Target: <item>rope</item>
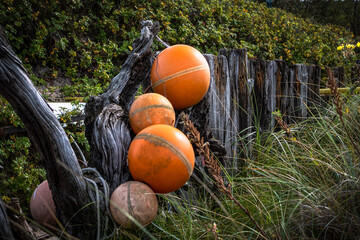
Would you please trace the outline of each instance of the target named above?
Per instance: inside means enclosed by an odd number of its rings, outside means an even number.
[[[100,236],[101,232],[100,205],[100,192],[98,187],[94,180],[84,177],[85,181],[86,180],[93,185],[95,190],[96,196],[97,219],[97,235],[96,239],[99,240],[103,240],[111,238],[115,235],[116,229],[116,224],[112,217],[111,216],[109,205],[109,187],[107,183],[98,171],[94,168],[85,168],[81,170],[84,173],[92,173],[96,175],[96,176],[100,181],[104,189],[104,196],[106,212],[105,217],[105,227],[104,231],[105,233],[108,229],[109,218],[110,218],[114,227],[114,229],[110,235],[105,236],[101,238]]]
[[[98,171],[94,168],[85,168],[81,170],[84,173],[92,173],[96,175],[96,176],[100,181],[104,189],[104,197],[106,210],[105,221],[105,227],[104,232],[106,233],[108,229],[109,218],[109,216],[111,220],[114,227],[114,229],[112,233],[108,236],[104,236],[103,238],[100,238],[101,229],[100,208],[100,192],[98,187],[95,181],[89,178],[85,177],[83,178],[87,181],[93,185],[95,190],[96,197],[97,219],[97,235],[96,239],[99,240],[103,240],[111,238],[115,235],[116,228],[116,224],[111,215],[109,207],[109,198],[110,192],[109,187],[107,183]],[[83,153],[79,146],[73,137],[70,134],[70,136],[78,151],[79,152],[83,162],[86,167],[88,166],[87,162]]]
[[[166,48],[170,47],[170,45],[165,42],[157,35],[156,34],[156,39],[163,44]]]
[[[84,165],[87,167],[88,165],[84,155],[83,155],[82,151],[79,146],[75,140],[72,136],[71,134],[70,137],[77,149],[82,159]]]
[[[157,35],[156,34],[156,39],[161,43],[167,48],[168,48],[171,46],[165,42]],[[159,81],[161,80],[158,74],[158,58],[156,58],[157,64],[156,62],[156,67],[155,72],[158,78],[158,82]],[[165,97],[167,97],[166,94],[165,83],[164,81],[163,85]]]

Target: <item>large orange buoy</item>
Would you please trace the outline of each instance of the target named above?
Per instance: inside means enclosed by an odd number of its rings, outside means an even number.
[[[168,193],[176,190],[184,185],[191,175],[194,167],[195,158],[193,148],[187,137],[179,130],[174,127],[167,125],[158,124],[147,127],[137,134],[130,145],[128,153],[128,163],[130,172],[134,180],[144,182],[150,186],[156,193]]]
[[[153,90],[169,99],[175,109],[181,109],[189,107],[198,103],[206,95],[210,82],[210,71],[209,66],[204,56],[197,50],[191,46],[178,44],[180,45],[174,45],[164,50],[158,55],[153,64],[151,71],[151,81]]]
[[[34,191],[30,200],[30,211],[32,216],[34,220],[44,226],[56,226],[56,225],[55,205],[53,200],[51,191],[48,184],[48,183],[47,179],[46,181],[42,182]]]
[[[175,113],[174,109],[168,99],[161,95],[156,93],[148,93],[140,96],[134,101],[130,108],[129,113],[130,124],[133,130],[136,134],[146,127],[156,124],[165,124],[173,126],[175,122]]]
[[[143,183],[135,181],[130,181],[119,185],[111,195],[110,204],[110,208],[111,214],[115,221],[124,228],[129,228],[137,226],[132,220],[127,217],[124,213],[125,212],[138,221],[141,225],[145,226],[152,222],[155,218],[157,214],[158,206],[158,202],[155,194],[151,188],[147,185]]]

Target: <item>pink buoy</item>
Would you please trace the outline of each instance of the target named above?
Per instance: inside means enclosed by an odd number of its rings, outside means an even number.
[[[55,205],[53,200],[51,191],[48,184],[48,183],[47,179],[46,181],[42,182],[35,190],[32,195],[30,202],[30,211],[32,216],[35,221],[44,226],[56,226],[56,214]]]

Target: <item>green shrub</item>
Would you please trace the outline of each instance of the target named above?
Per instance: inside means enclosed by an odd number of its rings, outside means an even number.
[[[30,198],[32,193],[39,184],[46,179],[46,172],[44,168],[42,160],[27,136],[23,135],[27,132],[21,132],[16,134],[4,136],[0,136],[0,183],[2,187],[0,189],[0,196],[6,201],[7,201],[15,197],[20,199],[20,203],[25,213],[28,213],[28,209]],[[63,111],[59,118],[64,128],[72,143],[76,141],[85,157],[88,158],[90,147],[85,136],[84,126],[79,122],[72,122],[70,121],[73,116],[76,116],[80,113],[79,106],[75,103],[76,108],[71,111]],[[22,122],[7,101],[1,97],[0,102],[0,128],[8,126],[13,127],[24,127]],[[78,155],[80,160],[80,154],[78,150],[75,150]]]
[[[28,138],[24,136],[14,134],[9,136],[2,136],[0,140],[0,166],[3,166],[0,170],[0,183],[2,187],[0,189],[0,196],[6,201],[14,197],[19,198],[24,211],[27,212],[31,195],[33,191],[45,178],[46,173],[41,164],[40,158]],[[0,127],[8,126],[19,127],[23,127],[23,124],[11,107],[3,98],[0,98]]]
[[[339,66],[344,64],[341,52],[336,50],[341,44],[354,43],[351,32],[339,26],[313,24],[310,20],[297,17],[277,8],[268,8],[264,5],[242,0],[220,1],[209,0],[183,1],[174,0],[168,1],[124,1],[118,2],[109,0],[97,1],[63,1],[51,0],[47,1],[23,0],[18,1],[4,0],[0,8],[0,24],[4,26],[7,35],[15,51],[26,65],[30,72],[34,72],[36,77],[34,81],[39,84],[45,84],[61,76],[71,80],[75,87],[71,90],[69,86],[62,87],[65,96],[87,96],[98,93],[107,87],[109,82],[117,73],[130,50],[132,42],[139,36],[140,24],[142,20],[149,19],[160,23],[159,36],[171,45],[181,43],[192,45],[204,53],[217,54],[221,48],[247,48],[249,56],[267,59],[283,59],[291,63],[303,63],[318,64],[322,66]],[[44,74],[38,74],[37,66],[46,66],[49,70]],[[160,50],[165,48],[155,41],[154,50]]]

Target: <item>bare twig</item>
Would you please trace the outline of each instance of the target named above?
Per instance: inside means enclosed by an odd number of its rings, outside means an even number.
[[[274,116],[277,123],[280,127],[286,134],[289,137],[291,137],[291,132],[289,127],[283,119],[281,115],[281,113],[277,114],[274,115]]]

